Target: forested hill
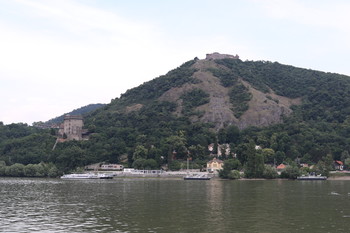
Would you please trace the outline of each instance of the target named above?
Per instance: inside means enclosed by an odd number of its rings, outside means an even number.
[[[68,113],[63,114],[57,117],[51,119],[43,123],[46,125],[60,124],[61,123],[64,121],[64,116],[68,114],[71,115],[84,115],[93,111],[100,108],[104,107],[107,104],[103,104],[100,103],[96,104],[90,104],[79,108],[72,111]]]
[[[53,132],[42,134],[35,131],[35,136],[29,134],[7,137],[5,132],[0,135],[3,139],[0,144],[0,160],[4,160],[7,164],[20,163],[28,164],[32,161],[53,162],[61,171],[96,162],[121,162],[136,167],[158,168],[166,164],[173,168],[190,156],[193,162],[192,167],[202,167],[209,158],[210,153],[216,153],[221,148],[217,145],[229,145],[232,154],[221,158],[226,159],[235,154],[243,165],[248,161],[246,151],[249,142],[253,142],[270,152],[264,156],[265,163],[295,162],[316,163],[328,155],[343,161],[349,157],[350,143],[350,77],[342,75],[309,70],[267,61],[243,61],[235,57],[222,55],[218,57],[208,55],[206,59],[195,59],[187,62],[166,74],[127,91],[107,105],[87,115],[84,122],[91,134],[89,141],[72,141],[58,144],[55,150],[51,151],[55,138]],[[35,141],[45,141],[46,148],[45,153],[36,153]],[[208,152],[208,146],[211,142],[215,144],[213,152]],[[9,132],[9,126],[1,126],[0,131]],[[45,140],[40,139],[39,135],[44,135]]]
[[[342,124],[350,113],[349,99],[350,95],[350,78],[347,76],[310,70],[264,61],[242,61],[238,59],[206,59],[202,60],[194,59],[165,75],[145,83],[124,93],[120,99],[115,99],[96,116],[137,113],[155,104],[167,103],[168,108],[173,107],[172,115],[179,117],[185,117],[194,122],[212,123],[218,129],[234,124],[242,129],[252,126],[265,126],[283,122],[283,118],[290,115],[295,109],[303,121],[317,120]]]

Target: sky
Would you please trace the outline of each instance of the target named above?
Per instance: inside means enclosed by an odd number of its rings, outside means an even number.
[[[242,60],[263,60],[323,71],[350,75],[349,57],[350,51],[350,1],[344,0],[172,0],[127,0],[0,0],[0,121],[6,124],[45,121],[83,106],[94,103],[108,103],[130,89],[165,74],[183,63],[196,57],[204,59],[206,54],[216,52],[234,55],[238,54]]]

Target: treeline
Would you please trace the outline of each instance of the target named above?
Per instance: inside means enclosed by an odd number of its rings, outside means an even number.
[[[13,164],[7,167],[4,161],[0,161],[0,176],[13,177],[51,177],[55,178],[61,174],[54,164],[50,163],[29,164],[25,165],[18,163]]]
[[[241,152],[237,158],[226,159],[222,170],[219,171],[219,177],[226,179],[238,179],[242,177],[249,178],[258,178],[273,179],[277,178],[296,179],[298,176],[305,175],[312,173],[319,174],[325,176],[329,176],[330,171],[335,170],[333,158],[331,154],[329,154],[321,158],[314,166],[306,167],[300,166],[300,161],[295,161],[288,158],[288,159],[281,161],[285,164],[285,168],[279,174],[276,168],[276,155],[272,149],[268,148],[263,149],[259,147],[257,148],[254,141],[250,139],[250,141],[241,145],[241,146],[246,147]],[[350,156],[347,154],[344,158],[346,166],[350,167]]]

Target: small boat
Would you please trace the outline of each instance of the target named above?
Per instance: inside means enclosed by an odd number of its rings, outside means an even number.
[[[297,180],[325,180],[328,178],[325,176],[318,175],[312,174],[308,174],[310,175],[304,175],[297,177]]]
[[[209,180],[212,178],[210,177],[206,174],[195,174],[193,175],[186,175],[184,178],[184,180]]]
[[[60,177],[62,179],[113,179],[113,175],[106,174],[102,174],[86,173],[75,173],[73,174],[67,174]]]
[[[99,179],[113,179],[114,175],[108,174],[98,174]]]

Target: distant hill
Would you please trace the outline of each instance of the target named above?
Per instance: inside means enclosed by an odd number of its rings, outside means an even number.
[[[329,153],[335,158],[340,159],[342,154],[350,150],[350,77],[343,75],[300,68],[269,61],[242,61],[236,56],[217,54],[213,55],[209,54],[205,59],[195,59],[187,62],[166,74],[127,91],[102,109],[98,110],[86,117],[86,124],[90,125],[103,135],[107,136],[106,141],[118,138],[118,143],[123,143],[129,149],[140,143],[146,147],[154,146],[160,149],[171,136],[180,134],[184,136],[187,148],[192,146],[201,145],[205,148],[216,140],[220,143],[232,143],[232,150],[239,152],[241,143],[248,138],[254,139],[255,143],[265,148],[272,148],[280,158],[276,161],[280,162],[288,158],[294,160],[298,158],[305,162],[316,162]],[[239,137],[230,136],[230,131],[236,126],[239,130]]]
[[[247,161],[247,150],[254,144],[262,148],[264,162],[270,164],[319,163],[319,168],[332,159],[344,161],[350,157],[350,76],[299,68],[270,61],[243,61],[236,56],[215,53],[209,55],[204,59],[195,58],[161,76],[129,90],[106,105],[90,105],[66,114],[84,114],[84,126],[90,133],[90,141],[72,141],[59,144],[53,152],[52,147],[55,142],[55,130],[47,130],[45,138],[39,131],[29,131],[23,126],[14,125],[2,126],[0,149],[0,159],[9,164],[18,162],[26,164],[36,161],[52,162],[64,171],[95,162],[128,163],[124,165],[141,169],[148,168],[158,169],[162,166],[178,167],[178,162],[191,158],[191,168],[202,168],[213,154],[217,156],[228,148],[231,153],[219,156],[224,160],[236,155],[243,167]],[[62,122],[64,115],[46,122],[54,124]],[[209,144],[213,150],[208,150]],[[45,153],[39,153],[46,148]]]
[[[107,104],[103,104],[99,103],[97,104],[90,104],[86,106],[81,107],[72,111],[68,113],[66,113],[62,115],[49,120],[45,122],[45,124],[50,125],[55,124],[59,124],[63,122],[64,118],[64,116],[68,114],[73,115],[84,115],[93,111],[100,108],[104,107]]]

